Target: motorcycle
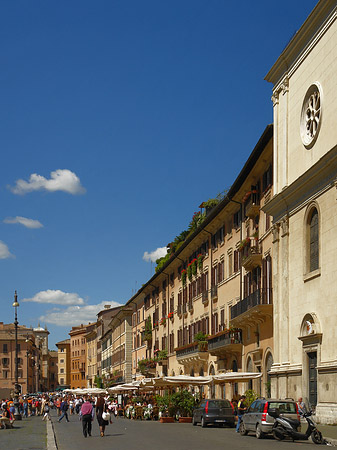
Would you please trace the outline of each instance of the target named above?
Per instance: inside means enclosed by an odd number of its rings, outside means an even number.
[[[289,436],[293,440],[308,440],[310,436],[314,443],[319,445],[326,443],[321,433],[317,428],[316,424],[312,418],[312,411],[306,412],[301,416],[307,420],[308,427],[305,433],[298,432],[298,428],[300,425],[300,421],[292,419],[282,416],[277,408],[274,409],[270,410],[269,409],[268,414],[274,417],[275,421],[272,429],[272,433],[275,439],[282,440]]]

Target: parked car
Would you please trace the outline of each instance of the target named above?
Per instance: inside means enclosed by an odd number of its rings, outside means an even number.
[[[246,435],[250,432],[254,432],[257,438],[261,439],[267,434],[271,433],[275,418],[268,414],[268,410],[278,408],[281,414],[293,420],[300,420],[298,409],[296,402],[292,400],[268,399],[257,399],[252,403],[247,411],[243,416],[239,431],[242,436]]]
[[[204,399],[197,408],[194,409],[193,413],[192,422],[194,426],[201,422],[201,427],[206,427],[210,423],[214,424],[218,424],[222,426],[226,424],[231,427],[235,427],[235,418],[234,407],[230,401],[225,399]]]

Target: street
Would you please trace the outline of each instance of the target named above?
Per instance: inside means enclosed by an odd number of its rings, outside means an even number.
[[[69,416],[70,422],[57,423],[54,410],[52,416],[58,450],[78,450],[93,449],[97,450],[111,448],[118,450],[138,450],[142,449],[151,450],[163,449],[168,450],[204,449],[221,450],[225,447],[234,449],[247,449],[251,450],[258,449],[277,449],[286,450],[306,446],[312,447],[314,445],[311,441],[299,442],[279,442],[269,437],[258,441],[253,435],[242,437],[232,429],[209,426],[207,428],[195,427],[191,424],[163,424],[152,421],[138,421],[121,418],[115,418],[113,424],[106,427],[106,434],[103,438],[99,436],[99,429],[96,419],[93,423],[92,437],[84,438],[81,425],[77,415]]]

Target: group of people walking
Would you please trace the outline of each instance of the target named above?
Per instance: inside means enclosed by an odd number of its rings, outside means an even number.
[[[95,415],[96,416],[100,431],[100,436],[104,438],[105,428],[109,423],[112,423],[110,413],[103,394],[97,398],[96,402],[90,397],[86,395],[82,398],[76,400],[76,412],[78,412],[82,425],[83,434],[85,438],[91,435],[92,429],[92,425]],[[64,417],[67,422],[69,422],[68,411],[70,403],[72,407],[75,400],[66,398],[66,397],[60,402],[59,407],[57,404],[58,414],[60,411],[60,416],[57,422],[61,422]],[[73,413],[71,407],[71,414]]]

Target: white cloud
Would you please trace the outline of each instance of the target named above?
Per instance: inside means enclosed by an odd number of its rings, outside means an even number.
[[[149,253],[150,252],[144,252],[143,259],[144,261],[149,262],[154,262],[158,259],[162,257],[166,256],[167,252],[167,247],[161,247],[163,248],[158,248],[155,250]]]
[[[66,293],[60,290],[47,290],[45,291],[41,291],[36,294],[31,298],[26,298],[21,301],[28,302],[34,302],[44,304],[72,305],[84,305],[84,299],[80,298],[78,294],[74,293]]]
[[[44,190],[51,192],[61,191],[76,195],[77,194],[82,194],[85,192],[85,188],[81,186],[79,177],[74,173],[66,169],[59,169],[50,173],[50,180],[38,174],[31,174],[28,182],[22,179],[17,180],[15,187],[8,186],[13,193],[23,195],[30,192]]]
[[[3,222],[7,224],[20,224],[28,228],[34,229],[38,228],[42,228],[44,226],[37,220],[31,219],[19,216],[17,216],[13,218],[11,217],[7,217]]]
[[[4,242],[0,241],[0,259],[3,259],[14,258],[15,256],[11,254],[9,250],[7,245]]]
[[[44,315],[38,318],[42,322],[52,324],[59,326],[76,326],[82,324],[86,324],[90,322],[95,322],[97,319],[97,315],[99,311],[103,310],[105,305],[108,304],[112,307],[123,306],[117,302],[111,301],[104,301],[100,303],[95,305],[75,306],[70,306],[65,309],[55,308],[49,311]]]

